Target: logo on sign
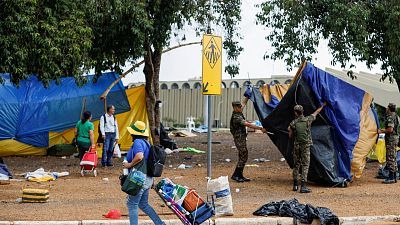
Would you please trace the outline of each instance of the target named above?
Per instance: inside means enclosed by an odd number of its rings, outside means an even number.
[[[215,68],[214,67],[220,57],[220,50],[216,44],[214,38],[212,37],[206,46],[204,50],[204,54],[211,68]]]

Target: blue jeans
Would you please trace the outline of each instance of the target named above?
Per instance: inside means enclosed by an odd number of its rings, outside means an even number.
[[[130,225],[138,225],[138,208],[140,208],[145,214],[149,216],[155,225],[163,225],[164,223],[160,218],[155,211],[148,203],[149,190],[153,182],[153,178],[149,177],[147,177],[143,189],[135,196],[128,195],[127,200],[127,206],[128,208]]]
[[[112,160],[113,156],[114,146],[116,135],[116,133],[105,133],[105,137],[103,145],[102,159],[101,162],[103,166],[112,164]]]

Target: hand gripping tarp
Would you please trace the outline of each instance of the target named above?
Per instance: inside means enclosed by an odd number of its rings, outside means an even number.
[[[360,177],[366,162],[366,156],[376,141],[378,124],[375,113],[371,107],[372,96],[364,91],[314,66],[306,61],[299,70],[290,88],[277,106],[273,109],[262,100],[262,95],[254,89],[249,91],[257,112],[264,127],[273,134],[268,135],[285,158],[289,165],[293,168],[293,140],[289,140],[287,128],[294,117],[293,109],[296,104],[304,106],[304,115],[311,115],[324,101],[328,103],[312,125],[312,133],[313,145],[311,149],[311,160],[308,180],[321,184],[332,185],[344,184],[354,177]]]
[[[94,120],[99,119],[104,112],[104,106],[99,97],[117,77],[117,74],[112,73],[104,73],[94,84],[92,76],[88,76],[88,83],[82,87],[78,87],[74,79],[70,77],[61,79],[60,85],[56,85],[55,82],[51,82],[48,88],[43,87],[42,83],[38,81],[36,77],[32,76],[21,82],[19,87],[14,86],[10,81],[10,74],[0,74],[1,77],[5,79],[5,84],[0,85],[0,140],[13,139],[26,144],[38,147],[47,147],[49,144],[49,131],[59,131],[74,127],[79,118],[82,109],[83,99],[86,99],[86,110],[91,111]],[[116,113],[122,113],[130,110],[129,104],[122,81],[112,88],[107,98],[107,103],[115,105],[116,109]]]

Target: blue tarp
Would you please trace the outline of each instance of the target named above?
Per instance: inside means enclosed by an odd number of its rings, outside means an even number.
[[[78,87],[73,77],[62,78],[60,85],[56,85],[53,81],[48,88],[44,88],[42,83],[35,76],[31,76],[26,80],[21,81],[19,87],[17,87],[11,83],[9,74],[0,74],[1,77],[5,79],[5,84],[0,86],[0,140],[9,139],[16,139],[17,141],[38,147],[47,147],[49,143],[48,133],[51,131],[61,131],[75,126],[80,117],[80,113],[82,109],[83,99],[86,99],[86,110],[91,111],[94,120],[99,119],[104,112],[104,106],[99,97],[117,77],[116,73],[105,73],[93,84],[93,76],[88,76],[88,83],[82,87]],[[110,92],[107,98],[107,103],[115,105],[116,109],[116,113],[122,113],[130,110],[130,106],[122,82],[119,82]]]
[[[333,137],[336,151],[338,151],[339,173],[342,177],[349,178],[351,177],[350,165],[352,158],[352,152],[359,136],[360,130],[360,112],[362,108],[362,103],[365,93],[366,92],[326,72],[314,66],[308,62],[302,72],[302,77],[308,84],[313,91],[314,96],[321,104],[325,101],[329,106],[324,109],[325,113],[334,129],[334,133]]]
[[[327,102],[327,106],[323,110],[312,125],[312,132],[313,146],[311,146],[311,158],[310,169],[308,175],[309,180],[318,183],[330,185],[345,185],[345,182],[352,179],[351,174],[351,162],[353,158],[354,147],[359,139],[360,131],[360,113],[366,92],[316,67],[312,63],[307,63],[304,67],[301,73],[278,104],[274,107],[270,104],[264,101],[263,97],[259,90],[255,88],[246,91],[245,96],[249,97],[253,102],[256,111],[264,128],[273,133],[268,135],[285,158],[288,164],[293,168],[293,139],[289,139],[287,129],[290,123],[294,118],[293,108],[297,103],[303,106],[305,115],[309,115],[315,111],[323,102]],[[372,107],[369,112],[375,113]],[[378,125],[375,114],[374,115],[375,119]]]

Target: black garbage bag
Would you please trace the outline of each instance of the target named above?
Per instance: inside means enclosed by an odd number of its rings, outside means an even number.
[[[278,202],[272,202],[264,205],[253,213],[253,215],[260,216],[266,216],[275,215],[283,217],[291,217],[303,223],[307,224],[311,224],[314,219],[320,219],[321,225],[339,225],[339,219],[330,209],[322,207],[316,207],[316,208],[309,204],[305,205],[299,203],[297,199],[292,199],[290,200],[285,200]]]

